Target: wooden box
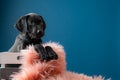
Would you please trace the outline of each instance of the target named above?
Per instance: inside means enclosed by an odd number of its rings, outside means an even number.
[[[19,70],[18,67],[7,67],[9,66],[6,67],[7,64],[12,65],[16,64],[20,64],[20,59],[19,61],[20,55],[20,53],[16,53],[6,52],[0,52],[0,66],[1,64],[0,71],[0,80],[5,80],[9,79],[9,77],[13,72],[17,72]]]

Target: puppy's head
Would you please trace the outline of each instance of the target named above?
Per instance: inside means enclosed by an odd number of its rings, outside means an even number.
[[[28,14],[24,16],[23,16],[16,22],[15,27],[21,32],[19,33],[26,34],[32,39],[37,38],[37,39],[42,37],[44,34],[44,32],[46,25],[42,17],[42,16],[39,15],[34,13],[29,13],[31,14]]]

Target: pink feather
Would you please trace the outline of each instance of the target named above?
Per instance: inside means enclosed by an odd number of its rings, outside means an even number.
[[[20,67],[20,71],[12,75],[11,76],[12,80],[105,80],[100,76],[96,77],[88,76],[83,74],[73,73],[75,72],[70,72],[66,70],[65,52],[63,46],[62,46],[59,44],[52,42],[50,42],[42,45],[45,47],[46,46],[51,46],[56,53],[57,53],[58,57],[58,59],[56,60],[52,60],[48,62],[43,61],[45,62],[40,61],[40,58],[38,54],[35,50],[33,46],[29,46],[27,49],[23,50],[21,50],[21,53],[23,57],[21,61],[22,62],[22,66]]]

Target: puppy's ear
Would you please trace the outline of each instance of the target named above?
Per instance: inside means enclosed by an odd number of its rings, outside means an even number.
[[[43,30],[47,29],[46,28],[46,24],[42,16],[40,16],[41,19],[43,23]]]
[[[21,17],[16,23],[15,26],[20,32],[25,33],[27,32],[27,25],[26,20],[27,16],[25,16]]]

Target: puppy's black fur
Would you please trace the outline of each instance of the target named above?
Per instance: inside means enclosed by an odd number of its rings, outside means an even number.
[[[50,46],[46,46],[45,48],[41,45],[42,41],[41,39],[44,35],[44,33],[46,26],[45,22],[42,17],[42,16],[39,15],[34,13],[29,13],[31,14],[28,14],[24,16],[23,16],[16,22],[15,27],[17,28],[20,33],[16,38],[16,40],[14,44],[9,51],[12,52],[18,52],[22,49],[24,49],[29,45],[34,45],[35,49],[38,53],[40,53],[42,61],[43,60],[44,60],[48,61],[53,59],[57,59],[58,57],[51,47]]]

